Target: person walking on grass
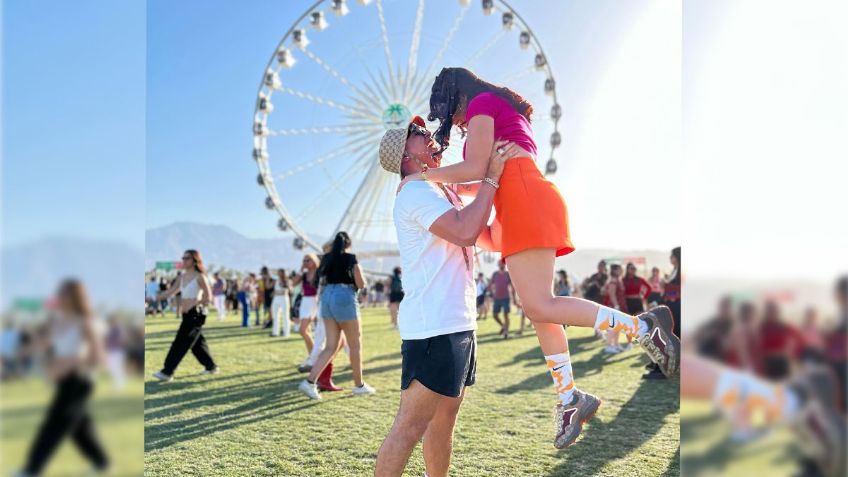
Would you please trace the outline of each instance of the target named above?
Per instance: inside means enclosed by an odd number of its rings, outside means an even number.
[[[350,238],[346,232],[338,232],[332,244],[331,250],[322,257],[318,275],[324,282],[320,295],[321,317],[324,329],[325,343],[312,368],[308,377],[300,383],[299,390],[312,399],[321,399],[319,386],[331,391],[341,390],[332,384],[332,360],[343,346],[342,335],[349,345],[349,354],[354,384],[352,395],[365,395],[374,394],[375,389],[364,382],[362,376],[360,306],[357,299],[357,291],[366,288],[366,283],[355,255],[349,253],[352,245]]]
[[[271,335],[275,337],[280,336],[280,328],[282,325],[282,331],[283,337],[290,337],[290,307],[291,309],[289,281],[286,271],[280,268],[277,273],[277,278],[273,289],[274,293],[271,308],[273,319]]]
[[[211,303],[211,289],[209,281],[205,274],[206,270],[199,252],[190,248],[183,253],[182,260],[184,272],[180,278],[163,296],[170,296],[175,294],[179,291],[182,295],[182,306],[184,310],[181,324],[168,352],[162,369],[153,374],[153,377],[162,382],[172,381],[176,369],[189,349],[204,367],[203,375],[210,374],[217,374],[219,369],[210,353],[206,338],[201,331],[206,319],[205,307]]]
[[[491,285],[490,287],[494,302],[493,309],[493,318],[501,327],[500,335],[506,340],[509,336],[509,315],[511,311],[510,302],[511,296],[514,302],[515,293],[510,280],[509,274],[506,270],[506,264],[504,260],[499,260],[498,265],[499,269],[494,272],[490,281]],[[503,310],[503,321],[499,320],[498,314]]]
[[[603,304],[619,311],[628,312],[627,303],[625,300],[624,289],[621,277],[622,273],[622,267],[618,264],[613,264],[610,268],[610,275],[602,290]],[[607,343],[604,352],[608,354],[616,354],[625,350],[619,345],[620,332],[613,330],[607,330],[605,338]]]
[[[487,285],[483,272],[479,272],[477,277],[475,281],[476,293],[476,300],[477,320],[485,319],[484,309],[487,289]]]
[[[91,475],[107,474],[111,463],[97,434],[88,405],[95,386],[93,375],[94,370],[103,363],[105,354],[102,334],[90,305],[84,286],[79,280],[68,279],[59,286],[57,299],[58,309],[56,315],[49,323],[45,342],[38,341],[35,346],[44,350],[48,357],[45,363],[48,377],[56,384],[54,394],[43,421],[29,449],[23,470],[14,473],[12,477],[34,477],[40,475],[59,446],[66,437],[72,439],[77,448],[92,465]]]
[[[242,312],[242,327],[249,327],[250,309],[250,290],[252,277],[249,275],[245,275],[240,284],[237,296]]]
[[[551,285],[556,258],[575,250],[571,242],[566,204],[555,185],[544,177],[535,162],[536,148],[531,127],[532,105],[514,91],[484,81],[465,68],[443,68],[431,87],[429,119],[441,121],[434,138],[445,148],[449,145],[451,127],[457,126],[467,134],[462,163],[425,170],[406,176],[399,186],[399,191],[409,184],[424,181],[439,183],[463,184],[484,179],[496,138],[512,141],[521,149],[522,157],[508,161],[495,200],[496,215],[491,227],[484,230],[478,243],[488,250],[501,252],[508,265],[513,283],[529,319],[533,322],[557,394],[554,446],[564,448],[574,443],[580,434],[584,423],[593,417],[601,403],[600,399],[575,388],[564,325],[618,331],[639,339],[640,344],[666,375],[677,374],[680,353],[679,338],[672,333],[672,315],[664,306],[636,316],[575,297],[554,297]]]
[[[215,272],[213,276],[214,277],[212,289],[214,304],[218,314],[218,321],[223,322],[226,315],[226,283],[220,276],[220,272]]]
[[[401,267],[394,267],[392,275],[389,279],[389,307],[391,318],[391,323],[394,329],[398,327],[398,313],[399,307],[404,297],[404,292],[401,277]]]
[[[312,354],[314,343],[313,338],[310,332],[310,326],[316,318],[318,313],[318,293],[319,277],[317,271],[320,264],[319,258],[314,254],[307,254],[303,257],[301,273],[292,280],[292,286],[301,285],[302,291],[297,316],[299,320],[299,332],[304,341],[307,351],[307,357],[298,367],[299,372],[310,372],[312,365],[308,356]],[[318,335],[318,330],[316,326],[316,340],[323,337]]]
[[[453,431],[466,386],[474,385],[476,372],[476,316],[474,304],[473,245],[489,216],[503,166],[504,157],[490,161],[485,183],[472,185],[468,190],[477,197],[464,208],[455,186],[424,182],[416,182],[401,190],[395,200],[393,215],[404,274],[405,297],[398,314],[402,361],[400,406],[393,424],[378,453],[375,474],[380,477],[401,476],[412,451],[422,437],[426,474],[431,477],[445,477],[448,473],[451,458]],[[407,128],[388,130],[382,138],[379,150],[380,165],[388,172],[405,176],[428,168],[432,170],[440,166],[441,156],[421,118],[416,116]]]

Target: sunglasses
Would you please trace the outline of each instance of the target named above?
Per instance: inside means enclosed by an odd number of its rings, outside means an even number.
[[[190,260],[191,258],[191,256],[183,256],[182,259],[182,260],[186,261],[184,260]]]
[[[408,132],[409,134],[418,136],[429,137],[431,133],[424,127],[422,127],[414,123],[409,124]]]

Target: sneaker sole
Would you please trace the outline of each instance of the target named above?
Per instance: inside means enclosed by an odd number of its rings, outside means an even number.
[[[672,377],[676,375],[679,369],[679,364],[680,344],[679,340],[673,333],[673,319],[670,311],[666,306],[661,306],[653,309],[649,312],[655,317],[658,328],[661,333],[661,339],[665,342],[667,359],[661,359],[658,361],[654,355],[656,353],[662,353],[648,340],[640,340],[640,344],[649,356],[659,367],[661,372],[667,377]]]
[[[602,403],[602,399],[598,399],[596,405],[591,409],[586,417],[580,421],[578,428],[578,432],[576,433],[574,438],[560,446],[555,443],[554,446],[559,449],[564,449],[574,444],[582,433],[583,426],[594,417],[597,411]]]

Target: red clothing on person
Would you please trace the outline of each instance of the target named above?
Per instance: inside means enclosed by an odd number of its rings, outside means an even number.
[[[620,278],[613,278],[611,276],[609,280],[603,288],[603,304],[609,307],[613,307],[613,303],[610,297],[610,288],[611,286],[615,288],[615,296],[619,306],[620,311],[627,313],[627,304],[625,299],[624,286]]]
[[[634,298],[638,297],[645,300],[651,292],[651,285],[645,280],[639,276],[629,277],[625,276],[622,280],[624,289],[624,295],[628,298]]]
[[[767,356],[772,354],[785,353],[786,351],[793,352],[795,348],[797,336],[791,327],[783,323],[769,323],[767,322],[762,324],[760,328],[761,338],[761,347],[763,354]]]

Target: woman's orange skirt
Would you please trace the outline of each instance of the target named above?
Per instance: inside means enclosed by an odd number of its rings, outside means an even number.
[[[567,207],[557,187],[551,182],[545,179],[531,157],[524,157],[507,160],[499,182],[500,186],[495,195],[496,220],[501,224],[500,250],[503,257],[534,248],[554,248],[558,257],[575,251],[570,238]]]

